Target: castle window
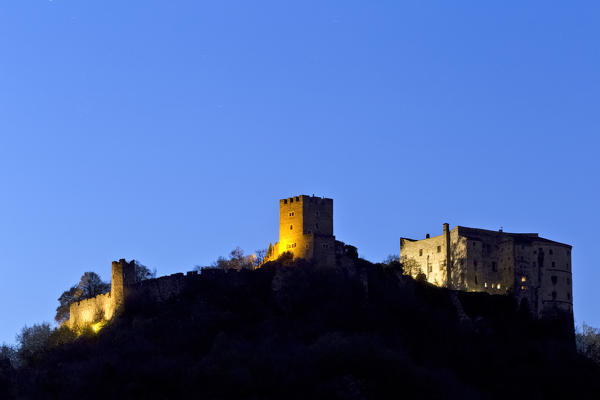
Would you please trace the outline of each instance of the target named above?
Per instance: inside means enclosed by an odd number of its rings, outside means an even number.
[[[473,262],[474,269],[477,270],[477,262],[475,259]]]
[[[496,262],[492,262],[492,270],[493,272],[497,272],[497,266]]]
[[[526,282],[526,277],[524,276],[521,277],[521,282]]]
[[[486,283],[485,281],[484,286],[486,289],[488,285],[487,286],[487,282]]]
[[[429,263],[428,266],[428,273],[431,273],[432,271],[432,264]]]
[[[289,215],[290,216],[294,216],[294,212],[290,212]]]
[[[293,225],[290,225],[290,230],[293,230]]]
[[[316,229],[318,230],[319,228],[318,222],[317,224],[315,224]]]
[[[441,246],[437,246],[437,252],[440,253],[441,251]]]
[[[553,252],[553,249],[550,249],[549,251],[549,255],[550,253],[552,256]]]
[[[553,260],[552,265],[553,269],[555,267],[555,263]]]
[[[284,204],[287,204],[287,199],[282,200],[284,201]]]
[[[552,276],[551,279],[553,285],[556,285],[557,283],[557,276]]]
[[[521,286],[521,290],[526,290],[526,286]]]
[[[556,290],[555,292],[554,290],[552,293],[552,300],[556,300],[557,294]]]
[[[292,198],[290,198],[290,203],[293,203],[294,199]]]
[[[423,254],[423,249],[419,249],[419,256],[422,256]]]
[[[295,197],[296,201],[299,201],[299,197],[297,196]]]
[[[497,284],[497,289],[501,289],[501,284]]]
[[[474,278],[474,282],[477,286],[478,282],[477,275],[475,275]]]

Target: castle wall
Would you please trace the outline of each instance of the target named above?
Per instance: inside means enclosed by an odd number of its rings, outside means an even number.
[[[400,251],[402,264],[410,269],[409,274],[415,278],[421,273],[425,274],[427,281],[428,282],[438,286],[445,286],[446,282],[446,248],[444,235],[437,236],[416,241],[412,241],[407,239],[401,239],[401,247]]]
[[[78,326],[87,325],[94,323],[103,318],[107,320],[111,318],[114,314],[115,308],[110,293],[105,293],[92,298],[83,300],[70,305],[70,318],[67,325],[72,329]]]

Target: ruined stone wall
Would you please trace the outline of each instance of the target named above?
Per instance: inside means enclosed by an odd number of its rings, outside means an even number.
[[[141,296],[159,301],[165,301],[178,295],[183,291],[187,283],[199,276],[198,271],[191,271],[186,274],[178,273],[153,279],[142,281],[127,288],[128,296]]]
[[[79,326],[89,325],[102,319],[111,319],[114,314],[115,309],[113,300],[110,293],[106,293],[95,297],[77,302],[70,305],[70,318],[68,322],[68,326],[73,329]]]

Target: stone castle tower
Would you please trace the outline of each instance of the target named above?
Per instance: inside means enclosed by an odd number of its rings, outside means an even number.
[[[274,260],[287,251],[292,253],[294,258],[315,259],[329,263],[335,263],[336,247],[337,243],[333,234],[333,199],[302,195],[279,200],[279,242],[270,247],[265,261]]]

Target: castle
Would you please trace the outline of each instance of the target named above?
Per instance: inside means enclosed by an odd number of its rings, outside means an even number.
[[[300,258],[317,261],[324,264],[333,265],[339,256],[346,255],[357,256],[355,247],[347,245],[340,241],[336,240],[333,234],[333,199],[302,195],[291,197],[279,200],[279,242],[269,245],[265,261],[275,260],[286,252],[291,253],[294,258]]]
[[[421,275],[430,283],[455,290],[485,292],[492,294],[509,294],[516,298],[520,306],[529,308],[531,312],[539,318],[552,317],[562,313],[573,316],[571,246],[543,238],[535,233],[511,233],[458,226],[449,231],[449,224],[444,224],[442,235],[419,240],[400,238],[400,259],[406,273],[416,278]]]
[[[400,238],[400,260],[405,274],[418,279],[423,278],[429,283],[454,290],[484,292],[514,296],[521,308],[526,308],[539,318],[552,317],[565,314],[573,320],[571,258],[571,246],[542,238],[533,233],[509,233],[458,226],[451,230],[448,224],[443,224],[443,235],[419,240]],[[279,242],[269,246],[264,262],[272,261],[286,254],[325,265],[351,265],[358,256],[356,248],[337,240],[333,234],[333,199],[300,195],[279,200]],[[164,301],[182,292],[187,282],[203,278],[209,279],[214,271],[203,269],[200,275],[196,270],[139,282],[135,282],[135,263],[122,260],[112,262],[111,283],[111,292],[71,304],[68,325],[73,328],[92,324],[100,320],[109,320],[126,302],[130,296],[137,295]]]

